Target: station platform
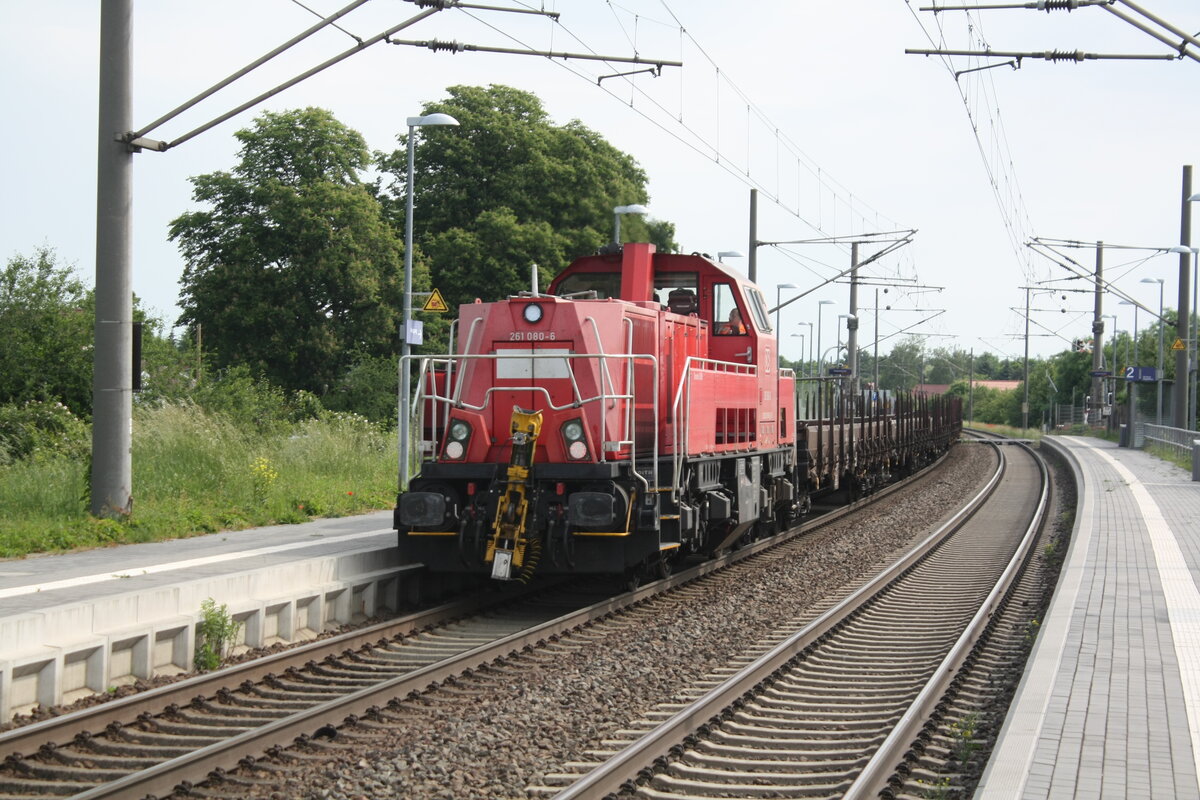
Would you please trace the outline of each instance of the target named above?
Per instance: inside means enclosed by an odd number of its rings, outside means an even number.
[[[35,706],[60,704],[142,679],[191,671],[202,602],[211,598],[241,624],[238,646],[252,648],[313,638],[329,628],[398,608],[405,574],[418,568],[399,565],[391,510],[349,517],[210,534],[191,538],[0,561],[0,723]]]
[[[1043,438],[1043,447],[1059,449],[1079,467],[1078,503],[1073,533],[1059,581],[1016,694],[975,797],[990,800],[1023,798],[1200,798],[1200,592],[1200,483],[1192,482],[1191,473],[1143,452],[1089,437],[1054,437]]]

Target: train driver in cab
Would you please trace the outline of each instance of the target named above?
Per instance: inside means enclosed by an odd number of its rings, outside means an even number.
[[[747,331],[743,323],[739,309],[735,306],[731,310],[727,321],[718,326],[716,333],[719,335],[745,335]]]

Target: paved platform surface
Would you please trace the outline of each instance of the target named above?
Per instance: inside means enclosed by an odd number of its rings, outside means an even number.
[[[1058,587],[976,798],[1200,798],[1200,590],[1200,483],[1193,483],[1189,472],[1140,451],[1085,437],[1052,437],[1081,466],[1084,485],[1079,497],[1075,528]]]
[[[396,544],[391,510],[350,517],[320,519],[301,524],[263,527],[161,542],[125,545],[69,553],[0,560],[0,618],[54,606],[163,586],[197,578],[260,569],[291,561],[375,547],[388,549]]]

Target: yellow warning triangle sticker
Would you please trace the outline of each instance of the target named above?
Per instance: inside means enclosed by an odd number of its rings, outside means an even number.
[[[449,311],[449,307],[438,289],[434,288],[430,296],[421,309],[426,312],[445,312]]]
[[[1177,337],[1171,347],[1171,351],[1181,351],[1185,350],[1185,346],[1183,340]]]

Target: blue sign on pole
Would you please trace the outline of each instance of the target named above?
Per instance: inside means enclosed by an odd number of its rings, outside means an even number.
[[[847,376],[851,374],[851,370],[849,368],[841,367],[830,367],[829,370],[829,374],[833,376]]]
[[[1090,377],[1097,378],[1109,377],[1112,375],[1111,371],[1105,370],[1093,370],[1089,372]]]
[[[1125,368],[1124,379],[1136,382],[1156,382],[1158,378],[1156,367],[1128,366]]]

